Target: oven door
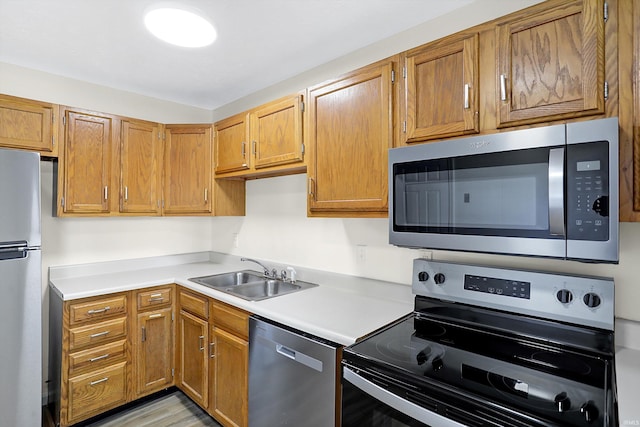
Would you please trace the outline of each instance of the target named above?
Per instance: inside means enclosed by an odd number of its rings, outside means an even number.
[[[342,396],[342,427],[360,427],[364,426],[373,427],[464,427],[465,425],[431,411],[422,406],[400,397],[394,393],[392,387],[383,387],[363,377],[347,366],[343,366]]]

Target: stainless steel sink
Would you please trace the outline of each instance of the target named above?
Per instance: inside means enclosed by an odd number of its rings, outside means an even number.
[[[192,278],[188,279],[205,286],[251,301],[256,301],[291,293],[317,286],[316,284],[300,281],[292,282],[265,277],[261,274],[253,271],[246,270],[242,271]]]
[[[223,287],[223,288],[236,286],[252,282],[263,281],[264,277],[259,273],[253,271],[245,270],[246,271],[241,271],[194,278],[188,279],[195,282],[209,287],[216,288]]]

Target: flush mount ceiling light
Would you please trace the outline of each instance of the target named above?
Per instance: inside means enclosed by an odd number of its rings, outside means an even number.
[[[216,31],[211,23],[196,12],[174,7],[160,7],[148,11],[145,15],[144,21],[147,28],[153,35],[166,42],[175,45],[185,47],[203,47],[211,44],[216,39],[217,35]]]

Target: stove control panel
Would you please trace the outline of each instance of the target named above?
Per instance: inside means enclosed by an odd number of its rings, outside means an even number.
[[[614,320],[614,285],[612,279],[506,268],[493,267],[427,260],[420,258],[414,260],[414,270],[412,288],[414,294],[445,300],[557,320],[609,330],[613,330]]]
[[[529,299],[530,297],[530,288],[531,284],[529,282],[509,280],[503,279],[471,275],[464,275],[464,289],[474,291],[510,297]]]

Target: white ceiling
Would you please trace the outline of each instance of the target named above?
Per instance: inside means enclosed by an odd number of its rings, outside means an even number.
[[[147,33],[143,23],[142,13],[151,5],[169,3],[162,0],[0,0],[0,61],[157,98],[208,109],[214,109],[261,89],[466,5],[478,0],[193,0],[172,1],[201,10],[217,28],[218,38],[213,45],[198,49],[180,48],[163,43]]]

